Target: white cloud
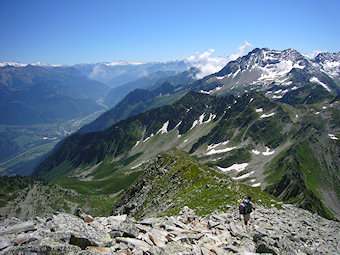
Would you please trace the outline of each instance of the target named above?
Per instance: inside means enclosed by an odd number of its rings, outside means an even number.
[[[195,67],[199,69],[201,71],[196,76],[197,79],[200,79],[206,76],[219,71],[229,62],[234,60],[244,55],[249,51],[252,46],[253,45],[246,41],[244,44],[239,46],[238,48],[238,52],[225,57],[220,57],[222,56],[217,57],[211,56],[215,53],[215,49],[210,49],[207,51],[202,53],[198,52],[195,53],[195,55],[189,56],[186,60],[190,63]]]
[[[231,61],[235,60],[240,57],[246,55],[249,51],[250,49],[253,45],[247,41],[246,40],[244,44],[239,46],[238,48],[238,52],[234,54],[231,54],[229,57],[229,61]]]
[[[107,74],[106,70],[104,68],[101,64],[96,64],[93,69],[90,75],[89,74],[89,78],[94,79],[99,78],[97,77],[102,77],[106,78]]]
[[[306,57],[310,59],[314,59],[319,53],[326,52],[324,51],[316,50],[312,50],[314,51],[303,55]]]

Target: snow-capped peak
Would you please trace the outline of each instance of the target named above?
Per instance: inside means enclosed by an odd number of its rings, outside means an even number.
[[[119,61],[117,62],[104,62],[103,64],[107,66],[125,66],[130,65],[134,66],[146,64],[143,62],[129,62],[123,61]]]
[[[19,67],[24,67],[28,65],[36,66],[49,67],[59,67],[63,65],[55,64],[46,64],[41,62],[31,63],[30,64],[17,62],[2,62],[1,64],[0,62],[0,67],[8,66]]]
[[[197,82],[197,90],[206,93],[212,94],[216,93],[214,89],[219,88],[224,92],[241,93],[246,90],[267,90],[275,85],[288,87],[298,86],[303,86],[310,82],[311,78],[315,77],[329,89],[334,91],[335,87],[326,75],[332,78],[340,76],[340,53],[319,53],[317,57],[311,59],[301,54],[294,49],[278,50],[271,50],[267,48],[256,48],[246,55],[228,63],[221,71],[209,76],[202,82]],[[276,96],[273,98],[280,98],[284,95]]]
[[[27,65],[28,64],[25,64],[17,62],[2,62],[1,64],[0,62],[0,67],[9,66],[19,67],[23,67]]]

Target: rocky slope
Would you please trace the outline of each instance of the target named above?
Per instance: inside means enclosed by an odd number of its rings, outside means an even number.
[[[63,213],[59,213],[47,218],[36,218],[23,222],[15,218],[7,219],[0,223],[0,254],[141,254],[201,254],[205,255],[224,254],[257,254],[261,253],[272,254],[336,254],[340,252],[340,224],[323,218],[317,215],[290,205],[282,205],[282,209],[259,207],[252,214],[250,225],[245,228],[236,208],[202,217],[197,216],[190,208],[185,207],[176,215],[157,218],[146,218],[139,220],[123,215],[93,218],[88,215],[84,215],[79,209],[76,216]]]

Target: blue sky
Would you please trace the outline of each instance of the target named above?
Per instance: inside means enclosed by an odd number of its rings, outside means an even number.
[[[15,61],[26,63],[40,62],[54,64],[89,63],[107,61],[163,61],[185,58],[198,52],[204,52],[210,49],[215,49],[214,56],[227,56],[237,51],[238,47],[248,42],[254,47],[266,47],[279,50],[293,47],[302,53],[307,53],[317,50],[336,52],[340,51],[340,0],[307,1],[296,0],[268,1],[188,0],[154,1],[132,0],[111,1],[103,0],[0,0],[0,62]]]

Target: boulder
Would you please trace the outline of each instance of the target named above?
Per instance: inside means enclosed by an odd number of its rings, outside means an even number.
[[[61,213],[53,217],[52,223],[54,231],[65,238],[68,239],[67,237],[69,236],[69,243],[80,247],[84,249],[88,246],[107,246],[112,240],[109,234],[105,230],[96,228],[92,226],[87,224],[82,220],[75,216],[63,213]]]
[[[7,226],[2,228],[1,227],[0,233],[0,237],[1,235],[10,234],[14,234],[24,232],[32,231],[36,230],[36,229],[35,225],[33,221],[28,221],[26,222],[20,222],[16,224]]]
[[[83,218],[84,222],[89,223],[94,221],[93,217],[90,215],[85,215],[84,220]]]

